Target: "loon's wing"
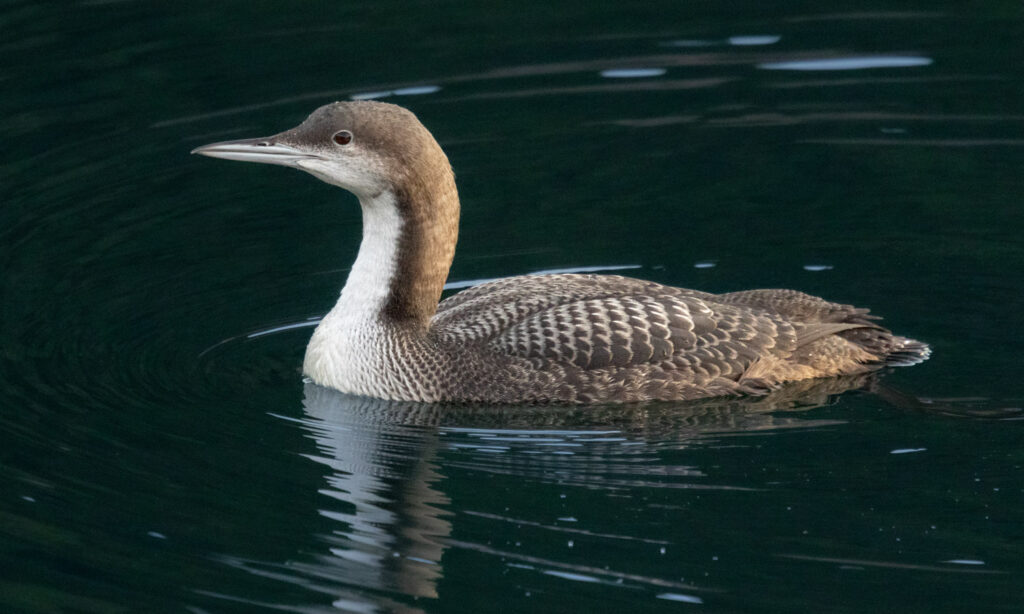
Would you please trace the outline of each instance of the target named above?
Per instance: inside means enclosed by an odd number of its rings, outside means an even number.
[[[456,337],[459,342],[490,338],[527,317],[553,307],[582,300],[629,295],[669,294],[679,296],[712,297],[707,293],[666,286],[652,282],[612,275],[550,274],[503,278],[471,287],[447,298],[440,303],[431,326],[448,337]]]
[[[616,276],[580,275],[546,275],[503,279],[469,289],[442,302],[434,319],[435,331],[455,343],[483,342],[494,350],[511,356],[563,364],[586,370],[657,366],[657,370],[688,374],[696,381],[723,378],[739,382],[744,379],[766,385],[790,379],[856,373],[885,364],[899,365],[927,359],[928,346],[893,335],[876,324],[866,310],[830,302],[793,290],[757,290],[717,295]]]
[[[712,295],[618,276],[578,275],[546,275],[505,279],[474,287],[442,302],[433,321],[433,329],[453,343],[482,342],[498,353],[538,361],[549,361],[586,370],[617,369],[656,365],[660,369],[698,381],[722,378],[737,380],[759,359],[770,356],[783,361],[798,345],[797,330],[792,324],[755,309],[708,302]]]

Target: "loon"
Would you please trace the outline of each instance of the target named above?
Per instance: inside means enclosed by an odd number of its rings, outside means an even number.
[[[295,167],[356,195],[362,208],[363,235],[358,254],[336,305],[318,324],[307,347],[302,371],[314,383],[348,393],[397,401],[443,402],[589,404],[691,399],[737,395],[763,395],[790,381],[868,373],[888,366],[907,366],[927,360],[931,351],[927,344],[890,333],[865,309],[834,303],[795,290],[764,289],[714,294],[613,275],[557,274],[511,277],[476,285],[439,302],[457,243],[460,203],[450,162],[432,135],[409,109],[376,101],[341,101],[320,107],[298,126],[270,137],[220,142],[198,147],[192,153],[218,158]]]

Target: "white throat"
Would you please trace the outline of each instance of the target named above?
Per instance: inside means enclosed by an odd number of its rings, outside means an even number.
[[[395,195],[390,192],[382,192],[377,197],[361,199],[363,219],[363,236],[359,251],[337,304],[328,316],[343,317],[348,321],[357,320],[364,322],[377,319],[383,308],[396,273],[398,244],[401,236],[403,223],[398,211]]]
[[[363,217],[363,237],[357,257],[337,303],[318,325],[307,348],[303,371],[316,382],[351,392],[367,393],[375,351],[380,349],[382,329],[381,317],[396,273],[398,250],[403,225],[394,193],[384,192],[373,198],[361,198]]]

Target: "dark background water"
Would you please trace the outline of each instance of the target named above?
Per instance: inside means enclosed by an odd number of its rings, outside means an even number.
[[[1010,2],[289,3],[84,1],[63,3],[7,2],[0,9],[0,267],[0,612],[509,611],[917,612],[1020,611],[1024,591],[1024,494],[1021,397],[1024,146],[1024,31],[1020,3]],[[351,398],[304,385],[298,372],[311,320],[330,309],[359,244],[359,210],[352,197],[295,171],[188,157],[189,149],[210,141],[270,134],[292,126],[321,103],[372,94],[412,108],[445,146],[458,177],[465,212],[452,282],[555,269],[633,267],[627,274],[712,291],[786,286],[873,308],[892,328],[934,344],[930,362],[886,376],[880,393],[804,393],[798,401],[736,401],[585,410],[401,406]],[[615,77],[604,70],[657,69],[649,76]]]

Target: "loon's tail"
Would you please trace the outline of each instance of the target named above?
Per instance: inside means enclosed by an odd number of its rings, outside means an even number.
[[[928,344],[915,340],[893,334],[887,330],[876,325],[842,331],[837,334],[862,348],[875,357],[878,363],[883,366],[911,366],[927,360],[931,354],[931,349]]]
[[[925,361],[930,357],[932,350],[928,344],[912,339],[896,336],[891,337],[892,346],[884,357],[884,364],[887,366],[910,366],[918,364]]]

